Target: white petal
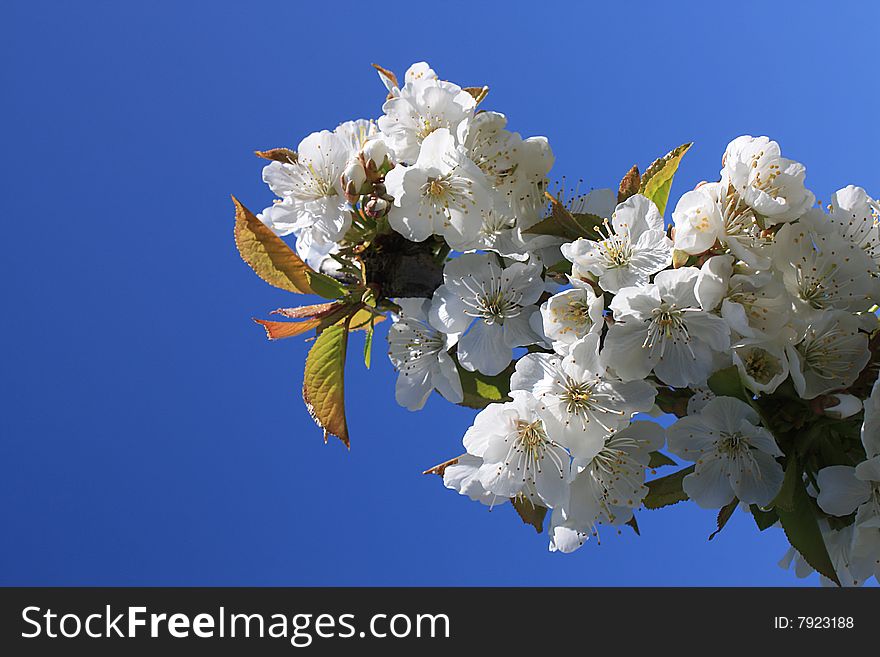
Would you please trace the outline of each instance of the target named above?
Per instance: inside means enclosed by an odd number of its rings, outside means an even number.
[[[412,411],[421,410],[433,390],[431,379],[431,373],[429,367],[421,369],[405,369],[400,372],[397,380],[395,394],[398,404]]]
[[[644,379],[650,372],[654,364],[650,357],[649,350],[643,347],[647,334],[647,329],[644,324],[632,321],[612,325],[607,333],[602,353],[602,361],[605,366],[613,370],[622,380]]]
[[[709,311],[713,310],[720,304],[722,299],[726,295],[733,267],[733,257],[726,255],[710,257],[702,266],[695,287],[695,294],[703,310]]]
[[[748,504],[756,504],[763,507],[770,503],[777,495],[781,487],[784,475],[781,465],[769,454],[755,450],[751,450],[751,460],[737,459],[735,463],[731,465],[730,475],[733,479],[731,485],[739,500]]]
[[[432,382],[433,386],[444,398],[453,403],[458,404],[463,400],[463,393],[462,386],[459,374],[454,362],[447,352],[440,352],[438,355],[438,363],[436,368],[432,374]]]
[[[465,331],[472,321],[471,317],[465,314],[467,307],[459,296],[445,285],[441,285],[434,293],[429,313],[430,324],[437,330],[447,333],[461,333]]]
[[[729,503],[734,497],[734,492],[729,482],[726,469],[721,460],[713,455],[708,455],[703,461],[697,463],[695,472],[684,477],[682,484],[683,489],[690,499],[697,503],[700,507],[713,509],[722,507]]]
[[[845,516],[855,511],[858,506],[867,500],[870,494],[870,484],[856,478],[855,468],[847,466],[827,466],[817,473],[817,480],[819,491],[817,502],[822,510],[832,515],[839,516]]]
[[[506,319],[503,325],[503,339],[505,344],[510,347],[522,347],[534,344],[538,341],[538,336],[535,334],[530,325],[530,315],[520,314],[520,315]]]
[[[488,324],[482,321],[476,321],[468,332],[461,337],[458,344],[458,353],[459,361],[464,368],[470,371],[477,371],[490,376],[498,374],[508,366],[512,358],[511,348],[505,344],[502,327],[497,324]]]

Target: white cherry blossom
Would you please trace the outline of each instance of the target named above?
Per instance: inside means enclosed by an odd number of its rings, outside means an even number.
[[[295,251],[310,268],[336,279],[345,289],[338,300],[280,314],[306,321],[287,325],[291,335],[321,318],[370,305],[390,316],[387,353],[398,374],[394,393],[398,403],[415,412],[435,391],[452,404],[483,407],[462,439],[467,453],[428,471],[442,475],[444,486],[491,508],[512,500],[550,509],[550,551],[574,552],[604,525],[619,529],[642,504],[653,508],[662,487],[645,482],[652,454],[668,439],[670,452],[695,465],[671,480],[698,506],[715,509],[734,503],[771,508],[785,478],[781,462],[798,464],[807,495],[817,500],[798,510],[813,514],[840,584],[859,585],[880,574],[880,382],[874,383],[880,330],[880,204],[862,188],[850,184],[834,193],[824,208],[805,186],[805,166],[783,157],[778,144],[765,137],[740,136],[726,147],[720,177],[668,201],[674,226],[667,228],[649,190],[618,203],[618,189],[567,190],[564,175],[548,194],[554,155],[546,137],[522,137],[488,99],[477,112],[474,94],[440,78],[426,62],[416,62],[401,77],[376,66],[387,91],[380,119],[352,121],[306,136],[295,151],[274,150],[262,176],[277,198],[257,217],[277,235],[296,237]],[[315,291],[330,296],[331,284],[266,248],[269,262],[243,250],[244,259],[275,285],[306,276]],[[814,570],[793,548],[781,562],[802,578]],[[575,241],[560,206],[596,230]],[[720,395],[729,378],[741,385],[735,397]],[[679,418],[667,430],[666,411]],[[433,293],[430,299],[392,297]],[[272,338],[285,333],[266,323]],[[861,448],[854,436],[861,421]],[[642,413],[656,421],[635,421]]]
[[[491,375],[498,374],[511,363],[513,348],[535,343],[539,338],[530,327],[530,317],[537,309],[535,305],[544,290],[540,265],[515,263],[506,268],[500,266],[495,254],[466,254],[448,262],[444,270],[444,283],[435,291],[429,316],[432,326],[444,332],[462,334],[457,347],[459,361],[465,369]]]
[[[821,394],[845,388],[854,382],[870,358],[867,334],[859,332],[859,323],[855,316],[842,311],[825,311],[813,313],[801,340],[795,345],[786,346],[786,353],[790,364],[792,380],[797,391],[804,399],[812,399]]]
[[[683,487],[689,498],[703,508],[720,508],[731,502],[734,497],[745,503],[766,506],[777,494],[782,484],[783,470],[774,458],[783,455],[770,433],[761,426],[757,412],[744,402],[731,397],[717,397],[707,403],[699,413],[682,418],[667,429],[669,451],[681,458],[696,463],[695,471],[684,478]]]
[[[860,432],[862,442],[869,459],[880,454],[880,378],[874,384],[871,393],[868,398],[864,403],[864,420]]]
[[[880,575],[880,454],[860,463],[856,467],[837,465],[827,467],[820,470],[817,476],[819,491],[817,502],[824,512],[834,516],[847,516],[855,512],[853,527],[853,546],[851,557],[850,569],[856,577],[863,580],[870,577]]]
[[[880,203],[869,196],[863,188],[850,185],[839,190],[832,195],[831,208],[828,217],[832,229],[849,241],[860,246],[875,265],[874,274],[880,269]]]
[[[387,174],[385,183],[388,191],[396,200],[387,217],[391,227],[409,240],[421,242],[433,234],[442,235],[452,248],[468,249],[477,237],[481,227],[481,214],[491,203],[489,187],[484,175],[463,152],[447,129],[441,127],[425,139],[415,164],[409,167],[397,166]]]
[[[475,476],[485,491],[503,498],[512,498],[522,493],[534,503],[552,508],[564,502],[568,492],[568,482],[570,475],[570,456],[563,446],[549,435],[545,423],[546,413],[537,399],[525,391],[513,391],[509,402],[490,405],[479,413],[463,438],[463,444],[469,454],[483,461]]]
[[[871,275],[873,263],[859,246],[846,240],[836,232],[820,233],[810,230],[808,226],[799,222],[784,226],[776,235],[774,249],[774,264],[782,274],[782,280],[788,292],[805,311],[810,309],[819,310],[839,309],[854,312],[867,310],[873,303],[872,298],[876,290],[876,281]]]
[[[766,218],[767,226],[796,220],[814,204],[815,197],[804,185],[806,171],[804,165],[781,156],[779,145],[765,137],[742,136],[731,142],[725,151],[723,173],[747,205]]]
[[[542,304],[540,309],[544,335],[552,342],[554,351],[565,356],[569,347],[588,334],[600,332],[604,325],[604,300],[602,296],[597,296],[590,286],[571,288],[555,294]]]
[[[783,346],[775,342],[744,341],[732,346],[732,359],[739,372],[743,384],[754,393],[769,394],[773,393],[789,376],[789,363]]]
[[[490,202],[481,215],[482,224],[474,241],[469,244],[460,245],[459,250],[468,251],[477,250],[492,251],[506,258],[522,262],[534,260],[554,264],[561,259],[559,248],[565,239],[550,235],[534,235],[526,233],[518,224],[516,215],[509,205],[508,199],[496,190],[493,190]]]
[[[284,202],[264,211],[261,218],[279,235],[309,231],[312,242],[323,243],[338,241],[350,227],[351,219],[341,186],[340,178],[350,160],[357,155],[366,139],[375,132],[375,124],[369,121],[360,120],[343,123],[332,132],[326,130],[313,133],[300,142],[295,159],[287,162],[272,161],[263,170],[263,179]]]
[[[589,274],[596,278],[602,289],[611,292],[618,292],[621,288],[646,283],[651,275],[670,265],[672,257],[672,241],[665,235],[663,219],[653,202],[638,193],[618,205],[611,217],[610,223],[606,221],[599,240],[580,239],[562,247],[562,254],[573,263],[572,276],[576,278],[584,278]]]
[[[444,486],[483,504],[492,507],[505,503],[508,499],[489,492],[485,489],[479,478],[479,471],[483,464],[483,459],[467,453],[453,460],[455,461],[444,468],[443,475]]]
[[[848,587],[859,586],[864,583],[864,579],[860,579],[852,572],[853,562],[853,525],[847,526],[839,530],[831,529],[827,521],[823,518],[818,521],[824,543],[841,586]],[[780,567],[787,570],[793,568],[796,576],[801,579],[808,577],[815,571],[795,548],[790,548],[779,563]],[[838,585],[824,576],[819,576],[822,587],[835,587]]]
[[[553,436],[558,436],[570,450],[574,458],[591,459],[599,452],[607,435],[627,425],[635,413],[648,411],[652,408],[656,392],[653,386],[645,381],[624,382],[609,375],[599,356],[599,335],[592,333],[571,346],[568,355],[563,358],[555,354],[536,353],[528,354],[520,359],[511,378],[511,390],[528,390],[544,405],[551,415],[547,422]]]
[[[593,458],[582,461],[575,460],[575,475],[570,487],[568,498],[563,505],[554,509],[551,519],[551,551],[572,552],[582,545],[589,536],[597,534],[596,524],[621,525],[633,518],[633,511],[641,505],[649,490],[644,484],[651,452],[662,448],[665,435],[663,428],[652,422],[634,422],[627,427],[607,436],[602,447]]]
[[[733,331],[744,338],[758,340],[774,340],[788,337],[789,331],[785,330],[789,322],[793,302],[775,272],[745,272],[735,273],[730,278],[727,291],[720,308],[720,313]]]
[[[458,138],[468,156],[484,173],[502,200],[497,203],[498,211],[515,219],[515,225],[520,228],[528,228],[540,218],[540,210],[545,205],[544,190],[546,186],[546,177],[554,162],[553,154],[545,137],[534,137],[523,140],[519,134],[506,130],[507,119],[502,113],[486,111],[477,114],[458,125]]]
[[[432,391],[436,389],[451,403],[460,403],[463,398],[461,382],[455,363],[448,352],[457,342],[458,334],[444,334],[431,327],[428,321],[429,299],[408,298],[395,300],[401,311],[388,331],[389,358],[399,373],[396,388],[396,398],[399,404],[411,410],[418,410],[423,407]]]
[[[697,255],[709,250],[720,239],[725,236],[720,188],[722,183],[706,183],[682,195],[672,213],[674,225],[674,247],[691,255]]]
[[[606,337],[602,353],[605,364],[624,380],[644,379],[652,370],[660,380],[671,386],[682,387],[705,382],[714,369],[713,352],[726,352],[730,344],[729,328],[721,318],[702,309],[695,295],[695,286],[701,270],[691,267],[659,272],[651,284],[620,289],[610,306],[615,319]]]
[[[473,115],[475,104],[474,98],[456,84],[438,80],[423,70],[419,73],[414,72],[395,96],[386,101],[383,107],[384,115],[378,119],[378,125],[397,161],[412,164],[418,159],[423,141],[438,129],[447,129],[454,136],[459,124]]]
[[[765,268],[770,264],[766,253],[771,242],[753,209],[746,204],[723,172],[721,181],[710,183],[703,183],[696,189],[683,195],[673,212],[675,248],[692,255],[698,255],[713,247],[717,243],[732,254],[752,267]]]

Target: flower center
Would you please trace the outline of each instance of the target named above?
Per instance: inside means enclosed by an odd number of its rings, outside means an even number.
[[[571,415],[581,415],[590,409],[595,383],[583,381],[576,381],[569,378],[565,386],[564,392],[560,397],[565,404],[567,413]]]
[[[829,263],[821,270],[814,266],[799,266],[796,271],[796,276],[798,296],[812,308],[819,310],[828,308],[834,300],[835,295],[830,292],[826,283],[833,275],[837,267],[835,263]]]
[[[449,192],[449,185],[447,181],[442,178],[429,178],[425,185],[425,193],[430,196],[436,198],[442,198]]]
[[[805,338],[796,348],[803,358],[806,365],[818,376],[827,380],[845,379],[852,368],[852,363],[860,356],[860,350],[857,343],[852,347],[847,347],[842,343],[850,335],[838,327],[834,327],[822,334],[818,334],[814,329],[810,329]]]
[[[511,445],[505,459],[503,466],[514,470],[522,479],[523,484],[535,484],[535,475],[541,475],[544,467],[549,465],[551,472],[556,472],[563,479],[568,465],[568,456],[560,449],[558,444],[548,438],[542,420],[527,421],[519,418],[515,423],[514,428],[516,436]],[[502,467],[499,463],[499,475],[502,471]]]
[[[768,165],[765,170],[758,169],[758,160],[765,154],[762,152],[752,157],[752,168],[753,170],[750,182],[751,186],[761,190],[775,198],[780,196],[781,192],[781,188],[777,186],[775,181],[781,173],[779,165],[774,163]]]
[[[624,412],[616,407],[620,400],[606,390],[599,389],[599,381],[578,381],[566,375],[559,397],[568,415],[579,417],[585,430],[588,424],[592,420],[596,421],[605,431],[610,433],[614,431],[607,421],[603,421],[603,415],[623,416]]]
[[[294,165],[297,170],[291,175],[297,196],[309,198],[325,198],[337,195],[335,176],[332,171],[325,168],[317,167],[312,161],[304,162],[300,161]]]
[[[430,119],[426,118],[422,118],[421,122],[421,126],[417,132],[417,136],[420,142],[428,136],[434,132],[439,126],[432,123]]]
[[[767,384],[777,375],[782,371],[780,361],[764,349],[756,347],[749,351],[747,355],[743,358],[743,363],[746,374],[754,380],[762,384]]]
[[[681,342],[689,347],[689,334],[684,321],[684,309],[678,308],[676,304],[663,301],[658,307],[653,309],[646,337],[642,347],[652,349],[659,346],[661,359],[669,340],[674,344]]]
[[[735,190],[734,186],[730,184],[724,197],[722,212],[725,240],[733,239],[751,246],[757,246],[770,243],[770,239],[762,236],[762,229],[758,224],[753,211]]]
[[[603,221],[604,233],[601,227],[596,227],[596,231],[603,238],[599,243],[603,257],[608,268],[618,268],[627,266],[632,258],[632,246],[630,242],[628,230],[626,230],[621,234],[615,233],[607,219]]]
[[[547,436],[541,420],[536,420],[532,422],[527,422],[523,420],[517,420],[516,427],[519,442],[526,452],[533,452],[542,448],[547,441]]]
[[[571,301],[563,306],[554,308],[551,313],[557,323],[579,326],[586,324],[591,324],[590,311],[589,305],[583,300],[578,299]],[[572,330],[571,326],[566,326],[561,329],[562,333],[568,332]]]
[[[424,362],[431,363],[439,352],[445,350],[446,346],[444,339],[441,333],[415,320],[410,319],[399,322],[397,330],[390,330],[388,335],[389,349],[389,354],[397,366],[404,371],[419,369]]]
[[[503,324],[504,319],[519,315],[521,311],[521,307],[517,304],[512,302],[503,291],[500,290],[488,293],[480,297],[479,301],[482,307],[483,317],[490,324],[496,322]]]
[[[498,278],[492,277],[491,281],[480,281],[471,276],[464,278],[460,281],[471,294],[473,298],[463,298],[464,303],[468,306],[464,313],[470,316],[481,319],[488,324],[503,324],[505,319],[514,318],[522,313],[522,294],[516,290],[506,288]]]
[[[732,457],[737,455],[749,449],[749,442],[742,436],[741,432],[727,433],[729,432],[720,432],[721,439],[718,444],[718,451]]]

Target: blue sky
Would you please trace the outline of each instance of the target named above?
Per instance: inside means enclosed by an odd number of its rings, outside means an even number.
[[[548,136],[557,158],[553,176],[584,180],[584,188],[612,186],[633,163],[644,165],[684,141],[695,141],[676,179],[673,196],[717,175],[724,146],[738,134],[768,134],[808,168],[807,183],[821,200],[849,182],[880,194],[876,25],[880,16],[877,3],[626,3],[429,3],[52,3],[6,2],[0,27],[3,136],[2,163],[6,233],[0,267],[3,290],[0,438],[0,584],[358,585],[803,585],[775,565],[787,546],[779,530],[758,534],[750,518],[740,514],[709,544],[715,514],[686,505],[638,515],[642,537],[612,531],[569,557],[548,553],[545,537],[522,525],[508,506],[491,511],[449,491],[421,470],[461,452],[460,440],[474,413],[433,398],[422,413],[410,413],[393,402],[393,373],[379,346],[370,372],[352,356],[347,381],[352,450],[335,441],[325,446],[298,396],[306,344],[296,339],[270,345],[249,318],[297,301],[257,279],[234,252],[231,192],[256,211],[270,202],[253,149],[296,145],[308,132],[379,114],[384,92],[370,62],[403,72],[412,61],[428,60],[443,77],[463,84],[491,86],[487,107],[507,113],[514,131]]]

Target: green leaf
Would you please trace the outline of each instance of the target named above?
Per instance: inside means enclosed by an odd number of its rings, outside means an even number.
[[[795,496],[798,488],[802,487],[802,475],[803,471],[801,466],[794,454],[790,454],[787,458],[787,463],[783,482],[779,492],[770,505],[775,508],[787,511],[793,511],[795,502]]]
[[[650,458],[648,466],[650,468],[657,468],[669,465],[674,466],[678,464],[668,456],[658,451],[652,451],[649,455]]]
[[[763,531],[777,523],[779,519],[778,515],[774,509],[767,511],[762,510],[755,504],[751,504],[749,508],[752,514],[756,524],[760,531]]]
[[[693,143],[685,143],[652,163],[641,177],[639,192],[654,202],[662,215],[665,211],[673,179],[682,158]]]
[[[481,410],[492,403],[509,401],[510,377],[514,369],[513,363],[501,373],[494,376],[490,376],[477,372],[472,372],[465,370],[459,365],[456,359],[463,390],[463,400],[460,405]]]
[[[371,353],[374,331],[372,321],[365,330],[366,330],[364,349],[364,363],[366,368],[370,370],[371,362]]]
[[[740,502],[735,496],[732,501],[722,508],[719,511],[716,522],[717,529],[707,538],[711,541],[717,534],[721,532],[731,518],[739,503]]]
[[[543,532],[543,524],[547,511],[546,507],[534,504],[530,499],[521,494],[511,499],[514,508],[524,523],[532,526],[539,533]]]
[[[572,263],[569,259],[564,259],[547,268],[547,273],[560,274],[571,274],[572,270]]]
[[[793,498],[793,508],[789,511],[777,506],[776,510],[785,533],[791,545],[796,549],[812,568],[835,583],[840,584],[817,521],[817,510],[802,481],[795,488]]]
[[[258,276],[271,285],[293,293],[314,294],[330,299],[345,297],[346,287],[337,280],[313,270],[282,240],[277,236],[233,196],[236,212],[234,234],[236,245],[242,258],[254,271]]]
[[[646,483],[649,492],[644,501],[645,507],[649,509],[656,509],[671,505],[689,499],[681,486],[684,477],[694,472],[695,466],[692,465],[679,471],[661,478],[655,479]]]
[[[303,385],[303,398],[310,413],[315,421],[324,431],[324,438],[326,443],[328,434],[337,436],[346,446],[350,446],[344,403],[344,371],[348,332],[347,326],[341,325],[334,325],[323,330],[314,343],[306,358]]]
[[[749,403],[750,399],[745,390],[742,384],[738,370],[735,365],[715,372],[708,380],[708,385],[711,391],[717,396],[727,396],[736,398]]]
[[[679,418],[687,416],[687,411],[688,403],[693,394],[689,389],[673,389],[665,387],[660,387],[655,398],[656,405],[665,413],[672,414]]]
[[[672,265],[675,269],[686,266],[692,266],[696,264],[697,258],[682,250],[674,249],[672,259]]]
[[[640,530],[635,515],[633,515],[630,520],[625,523],[626,525],[631,527],[637,536],[640,536]]]
[[[598,235],[595,229],[602,225],[605,220],[597,215],[586,213],[573,214],[559,201],[548,194],[551,204],[551,215],[536,224],[524,232],[529,234],[548,235],[564,238],[572,241],[580,238],[595,239]]]

